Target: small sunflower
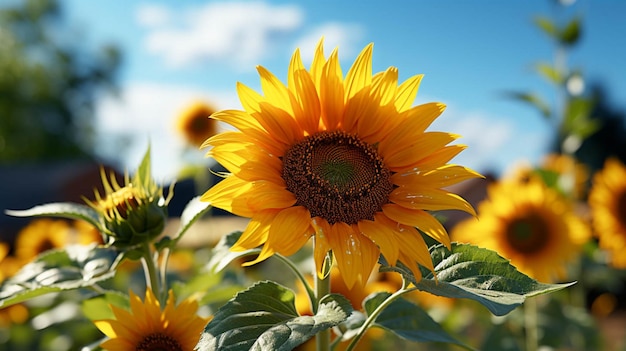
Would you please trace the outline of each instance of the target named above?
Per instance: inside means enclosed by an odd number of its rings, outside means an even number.
[[[181,112],[176,121],[176,128],[187,141],[191,145],[198,147],[208,138],[216,134],[217,130],[217,121],[208,117],[216,111],[213,107],[202,101],[194,101]]]
[[[120,186],[113,174],[107,179],[105,171],[101,169],[101,177],[105,194],[101,196],[97,189],[94,193],[95,200],[84,199],[87,204],[99,213],[100,221],[100,226],[112,244],[118,247],[129,247],[152,240],[161,234],[167,220],[167,206],[174,193],[170,190],[167,199],[163,198],[163,189],[157,185],[148,172],[135,174],[132,179],[126,173],[124,181],[124,186]]]
[[[171,290],[165,307],[162,311],[160,304],[150,289],[146,289],[146,300],[142,302],[140,298],[131,291],[130,295],[131,311],[111,306],[116,319],[111,319],[95,321],[96,326],[106,335],[110,338],[102,343],[101,347],[107,350],[124,351],[146,351],[153,350],[176,351],[191,351],[197,343],[201,333],[208,321],[197,315],[198,303],[194,300],[188,299],[175,306],[174,296]]]
[[[558,278],[564,278],[568,261],[574,259],[584,243],[590,238],[589,227],[573,211],[570,203],[566,201],[554,190],[549,188],[540,181],[531,179],[528,183],[504,182],[491,184],[488,188],[488,198],[478,205],[478,219],[468,219],[456,225],[451,234],[452,240],[471,243],[497,252],[509,260],[520,271],[539,281],[548,282]]]
[[[611,158],[606,161],[604,168],[595,175],[593,179],[593,183],[588,200],[591,210],[592,221],[595,233],[599,240],[599,246],[611,253],[611,261],[614,266],[620,268],[626,268],[626,255],[623,254],[626,249],[626,166],[615,158]]]
[[[28,261],[34,258],[41,253],[48,250],[58,248],[62,248],[71,243],[70,239],[72,230],[70,224],[65,220],[61,220],[42,218],[31,220],[28,225],[21,229],[16,238],[15,245],[15,256],[24,261]]]
[[[276,253],[291,255],[300,249],[310,238],[314,236],[314,253],[318,274],[322,276],[324,259],[330,250],[349,289],[356,283],[363,284],[368,278],[381,253],[392,266],[400,261],[411,269],[418,280],[421,275],[417,263],[433,270],[433,264],[426,245],[417,228],[447,246],[451,244],[444,228],[427,210],[455,209],[473,213],[473,208],[461,197],[443,188],[480,175],[466,168],[447,163],[465,147],[449,144],[459,136],[449,133],[424,131],[446,108],[442,103],[428,103],[412,107],[422,75],[413,76],[398,86],[398,70],[394,66],[372,76],[372,43],[364,48],[344,78],[336,49],[326,60],[320,40],[309,71],[304,68],[298,49],[291,58],[286,86],[266,69],[258,65],[263,95],[240,83],[236,86],[244,110],[228,110],[217,112],[211,116],[240,130],[221,133],[207,140],[202,146],[213,146],[208,154],[227,168],[231,174],[204,194],[202,199],[217,207],[252,220],[232,250],[244,250],[263,245],[261,253],[251,264],[264,260]]]

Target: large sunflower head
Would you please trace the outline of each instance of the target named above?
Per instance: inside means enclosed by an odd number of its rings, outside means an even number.
[[[488,198],[478,205],[478,219],[468,219],[456,225],[452,232],[452,239],[456,241],[472,243],[495,251],[507,259],[520,271],[540,281],[549,282],[557,278],[565,278],[567,263],[576,257],[582,246],[590,237],[590,231],[585,222],[573,212],[571,205],[554,190],[549,188],[540,180],[532,179],[526,183],[504,182],[491,184],[488,189]]]
[[[599,246],[607,250],[611,255],[611,261],[613,265],[619,268],[626,268],[626,257],[623,253],[626,248],[626,166],[617,159],[611,158],[606,161],[604,168],[595,175],[593,179],[593,183],[588,199],[591,210],[594,231],[599,240]]]
[[[110,338],[102,343],[101,347],[107,350],[124,351],[146,351],[153,350],[176,351],[192,351],[199,340],[200,335],[208,320],[197,315],[198,304],[194,299],[188,299],[175,306],[174,294],[170,290],[168,299],[165,308],[161,309],[160,304],[150,289],[146,289],[145,302],[131,291],[130,294],[131,312],[111,305],[115,318],[95,321],[96,326]]]
[[[291,58],[286,85],[264,68],[258,67],[263,95],[242,84],[236,86],[244,110],[226,110],[215,113],[211,117],[232,125],[239,130],[221,133],[207,140],[203,146],[212,146],[209,154],[228,169],[231,175],[206,192],[201,198],[215,206],[252,220],[232,250],[244,250],[263,245],[260,256],[249,264],[264,260],[275,253],[292,255],[314,236],[314,253],[318,274],[322,274],[325,258],[331,250],[348,288],[367,280],[381,253],[394,266],[399,260],[420,277],[419,264],[432,269],[432,261],[418,229],[449,247],[449,237],[441,224],[426,211],[432,210],[457,209],[473,213],[473,208],[463,199],[443,188],[479,175],[469,169],[447,163],[465,147],[450,144],[458,135],[442,132],[427,132],[426,128],[441,114],[445,106],[440,103],[428,103],[412,107],[422,75],[414,76],[399,84],[397,67],[372,75],[372,44],[365,47],[344,77],[339,63],[337,49],[326,59],[320,40],[309,71],[304,67],[297,49]]]

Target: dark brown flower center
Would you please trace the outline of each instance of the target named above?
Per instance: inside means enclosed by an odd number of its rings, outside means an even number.
[[[506,230],[506,238],[510,246],[515,250],[523,254],[531,254],[541,251],[549,241],[549,229],[548,225],[540,215],[535,213],[530,213],[525,216],[515,219],[508,224]]]
[[[307,137],[290,148],[284,155],[282,176],[287,185],[287,189],[296,195],[297,204],[309,209],[312,217],[322,217],[332,224],[339,222],[354,224],[363,219],[373,219],[376,212],[381,210],[383,205],[389,201],[389,195],[394,188],[390,180],[391,172],[384,164],[375,148],[362,141],[356,136],[341,131],[323,132]]]
[[[137,351],[183,351],[181,344],[177,340],[170,336],[162,333],[152,333],[142,339],[135,349]]]

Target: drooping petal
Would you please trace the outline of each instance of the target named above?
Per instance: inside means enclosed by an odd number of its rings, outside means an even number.
[[[446,187],[460,182],[466,180],[474,178],[480,178],[483,176],[472,170],[462,166],[449,164],[428,171],[414,170],[410,172],[392,174],[391,180],[395,185],[408,187],[412,185],[415,187],[426,185],[439,188]]]
[[[273,247],[275,251],[283,255],[288,256],[293,254],[305,245],[312,235],[311,218],[309,211],[305,208],[301,206],[295,206],[282,210],[274,219],[271,225],[267,244]]]
[[[328,237],[329,242],[339,269],[346,285],[350,289],[356,284],[361,286],[366,282],[372,271],[378,259],[380,252],[378,248],[370,239],[359,234],[349,225],[343,222],[339,222],[332,225],[331,229],[331,233]]]
[[[442,132],[429,132],[421,134],[416,140],[407,144],[398,144],[396,149],[382,150],[383,145],[381,143],[381,154],[384,158],[387,165],[393,171],[397,171],[418,164],[420,160],[429,156],[451,142],[458,138],[458,135]]]
[[[265,211],[261,211],[255,214],[251,219],[242,234],[237,241],[231,248],[232,251],[244,251],[255,248],[265,243],[269,235],[269,228],[272,221],[280,210],[267,210]]]
[[[396,240],[398,241],[401,253],[401,257],[400,260],[406,265],[410,265],[416,262],[433,272],[434,270],[432,259],[425,241],[415,228],[406,226],[399,226],[396,230]],[[416,274],[416,270],[412,272]]]
[[[392,266],[396,264],[399,254],[399,247],[398,243],[395,239],[393,231],[389,227],[390,223],[382,221],[381,214],[376,214],[374,221],[366,220],[361,221],[358,223],[358,227],[362,235],[366,236],[372,240],[377,245],[387,261]]]
[[[434,239],[443,244],[450,250],[450,239],[445,229],[441,223],[431,215],[421,210],[408,209],[404,207],[393,204],[388,204],[383,206],[383,212],[386,216],[395,221],[402,224],[415,227],[422,231]]]
[[[423,188],[398,187],[391,193],[390,198],[391,201],[403,207],[410,209],[419,209],[433,211],[452,209],[460,210],[470,214],[475,215],[475,211],[471,205],[464,199],[458,195],[444,190]]]
[[[314,260],[316,264],[317,276],[321,279],[325,278],[323,274],[324,272],[329,271],[328,267],[324,266],[328,252],[332,249],[328,239],[329,235],[331,235],[331,227],[328,222],[324,219],[318,217],[314,217],[311,223],[315,231],[314,244]]]

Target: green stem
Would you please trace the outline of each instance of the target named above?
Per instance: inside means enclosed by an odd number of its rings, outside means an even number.
[[[313,312],[317,314],[318,303],[321,298],[331,293],[330,276],[329,274],[322,280],[316,272],[315,275],[315,289],[317,298],[314,306]],[[316,334],[316,351],[329,351],[331,343],[331,329],[326,329]]]
[[[399,290],[392,294],[386,299],[369,315],[360,328],[358,332],[352,340],[346,349],[346,351],[350,351],[354,349],[357,344],[364,335],[367,330],[376,319],[381,312],[393,302],[404,294],[413,291],[417,288],[406,288],[406,282],[403,282],[403,287]]]
[[[526,346],[525,350],[530,351],[537,351],[538,347],[538,324],[537,303],[536,298],[530,298],[525,301],[524,306],[525,337]]]
[[[160,281],[162,282],[160,292],[160,301],[166,301],[168,293],[167,290],[167,269],[169,258],[172,249],[168,248],[163,249],[161,264],[159,268],[160,268]]]
[[[142,257],[142,262],[146,279],[147,287],[151,289],[156,297],[160,299],[161,296],[159,290],[159,282],[156,265],[153,255],[148,243],[144,243],[142,247],[143,254]]]
[[[315,314],[317,311],[317,303],[318,299],[317,299],[315,291],[313,290],[308,282],[304,276],[291,260],[281,254],[275,253],[274,256],[280,260],[288,266],[294,273],[301,282],[306,290],[311,306],[311,310]]]

